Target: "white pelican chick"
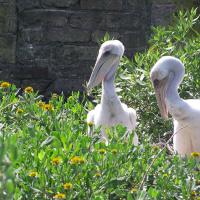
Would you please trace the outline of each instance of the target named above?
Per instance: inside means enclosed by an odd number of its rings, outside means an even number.
[[[174,124],[174,131],[175,135],[173,137],[173,143],[174,149],[178,154],[182,156],[189,155],[193,152],[200,152],[200,100],[194,99],[185,100],[181,98],[178,93],[178,88],[184,76],[185,71],[184,66],[180,60],[174,57],[170,56],[164,56],[156,62],[151,71],[150,76],[155,90],[158,106],[160,110],[161,115],[164,119],[168,119],[168,111],[172,115]]]
[[[133,108],[128,108],[126,104],[122,103],[116,93],[114,83],[115,77],[115,73],[119,64],[121,58],[124,53],[124,46],[120,41],[116,40],[111,40],[105,42],[101,45],[97,59],[95,65],[88,83],[87,88],[90,89],[98,85],[102,82],[102,89],[101,102],[92,110],[88,113],[87,118],[87,124],[94,124],[95,128],[101,126],[101,138],[105,140],[108,144],[108,138],[105,132],[105,128],[114,126],[119,124],[124,125],[127,129],[125,136],[127,138],[136,126],[136,112]],[[133,144],[138,146],[138,138],[135,132],[133,139]],[[91,130],[89,130],[90,135]]]

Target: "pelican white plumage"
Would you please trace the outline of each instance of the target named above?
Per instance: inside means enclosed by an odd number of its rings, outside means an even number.
[[[193,152],[200,152],[200,100],[196,99],[183,100],[178,93],[178,88],[183,78],[185,71],[184,66],[180,60],[174,57],[170,56],[165,56],[158,60],[152,69],[150,75],[151,79],[153,83],[156,95],[157,101],[160,111],[161,115],[164,119],[168,119],[168,111],[172,115],[174,122],[174,133],[176,133],[173,138],[173,145],[176,152],[182,156],[189,155]]]
[[[87,123],[89,124],[93,123],[95,127],[101,126],[101,138],[105,140],[108,144],[108,138],[105,132],[105,127],[112,127],[118,124],[124,125],[127,129],[125,136],[128,137],[129,135],[136,126],[136,112],[133,108],[128,108],[126,104],[122,103],[116,93],[114,83],[115,77],[115,73],[119,64],[121,58],[124,52],[124,46],[120,41],[116,40],[111,40],[103,43],[100,48],[99,53],[95,65],[88,83],[87,88],[90,89],[96,86],[102,82],[102,89],[101,102],[92,110],[88,113],[87,118]],[[133,144],[138,146],[138,138],[135,132],[133,139]]]

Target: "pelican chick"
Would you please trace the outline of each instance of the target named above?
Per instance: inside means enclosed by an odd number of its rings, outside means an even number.
[[[173,119],[174,127],[173,146],[175,151],[182,156],[189,155],[193,152],[200,152],[200,100],[194,99],[185,100],[181,98],[178,93],[178,88],[184,76],[185,70],[184,66],[180,60],[174,57],[170,56],[165,56],[160,58],[153,67],[150,73],[151,80],[153,84],[155,90],[158,106],[160,110],[161,115],[164,119],[168,119],[168,111],[172,115]]]
[[[101,102],[92,110],[88,113],[87,118],[87,124],[94,124],[95,128],[101,126],[101,138],[108,143],[108,137],[105,132],[105,128],[114,126],[119,124],[124,125],[127,129],[125,135],[126,139],[136,126],[136,112],[133,108],[128,108],[126,104],[122,103],[116,93],[114,83],[115,77],[115,73],[119,64],[120,60],[124,53],[124,46],[120,41],[116,40],[111,40],[103,43],[100,48],[96,62],[87,86],[88,90],[98,85],[102,82],[102,89]],[[133,139],[133,144],[138,146],[138,137],[135,132]],[[89,126],[88,134],[91,135],[91,127]]]

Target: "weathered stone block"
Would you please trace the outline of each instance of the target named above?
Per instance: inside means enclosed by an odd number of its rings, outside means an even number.
[[[68,7],[73,6],[77,4],[78,4],[79,0],[42,0],[41,2],[42,6],[53,7],[60,7],[58,8],[64,7]]]
[[[68,12],[63,10],[42,9],[38,9],[36,10],[32,10],[24,12],[20,15],[20,28],[41,27],[47,28],[54,27],[64,27],[67,25],[68,19]]]
[[[19,47],[17,53],[17,62],[24,65],[42,65],[46,64],[43,61],[47,60],[51,61],[52,53],[52,49],[47,46],[39,46],[30,44],[26,44],[26,45]],[[49,63],[46,63],[47,64],[45,65],[49,65]]]
[[[105,14],[100,12],[100,13],[97,14],[96,12],[80,12],[76,11],[71,15],[70,20],[69,22],[71,27],[76,28],[80,28],[84,30],[91,30],[98,29],[105,26]]]
[[[127,31],[123,33],[122,36],[122,42],[124,42],[125,47],[130,48],[130,47],[133,48],[138,48],[142,46],[145,46],[146,44],[146,40],[145,33],[143,32],[137,32]]]
[[[16,31],[16,17],[15,8],[15,4],[13,4],[9,2],[10,3],[4,3],[0,4],[0,34],[5,33],[9,33],[7,32],[11,33],[12,31],[12,33]]]
[[[68,27],[69,28],[63,29],[50,29],[46,34],[46,39],[47,41],[56,42],[88,42],[90,39],[90,32],[88,31],[81,30],[77,29],[73,29]]]
[[[176,6],[173,4],[153,4],[152,7],[152,13],[151,17],[152,25],[168,25],[171,21],[173,16],[173,12],[176,10]],[[163,17],[160,17],[161,16]]]
[[[137,12],[135,13],[126,13],[118,14],[120,13],[114,14],[114,13],[106,15],[106,27],[115,30],[120,28],[121,29],[132,30],[136,28],[139,28],[141,24],[141,16]]]
[[[66,94],[72,91],[78,91],[76,90],[83,91],[83,85],[84,81],[79,79],[57,79],[54,83],[50,89],[52,91],[58,93],[62,93],[62,91],[65,95]]]
[[[40,0],[17,0],[17,7],[19,12],[21,12],[21,11],[30,9],[39,8],[40,6]]]
[[[55,69],[56,71],[57,77],[62,78],[73,79],[77,79],[84,80],[88,79],[91,72],[93,65],[94,67],[95,61],[78,61],[70,64],[61,65],[57,65],[57,69]]]
[[[87,9],[104,10],[113,10],[117,11],[122,10],[123,3],[122,0],[101,0],[97,1],[91,0],[81,0],[80,3],[82,9]]]
[[[79,61],[95,60],[98,51],[98,47],[86,46],[69,45],[65,45],[57,48],[56,47],[55,57],[56,55],[55,60],[59,61],[58,62],[70,60],[78,62]]]
[[[169,4],[174,3],[174,0],[151,0],[153,4]]]
[[[7,64],[0,64],[0,80],[7,81],[5,80],[9,80],[10,76],[10,72],[12,67],[14,67],[14,66]]]
[[[3,37],[0,37],[0,62],[9,63],[15,63],[15,56],[16,40],[16,36],[12,35],[7,35]]]
[[[20,33],[20,37],[19,37],[18,41],[22,44],[26,42],[27,43],[35,43],[33,44],[39,43],[43,41],[45,36],[44,35],[44,31],[43,33],[42,27],[37,27],[35,28],[30,28],[22,29]]]

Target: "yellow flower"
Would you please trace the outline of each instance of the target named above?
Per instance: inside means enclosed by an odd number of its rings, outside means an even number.
[[[53,165],[59,165],[62,161],[63,160],[59,157],[56,157],[52,159],[51,162]]]
[[[106,150],[104,149],[99,149],[99,153],[101,154],[105,154],[106,152]]]
[[[84,158],[77,156],[73,156],[75,157],[71,158],[70,163],[73,164],[81,164],[85,163],[85,162]]]
[[[24,112],[24,110],[19,108],[16,110],[17,115],[18,114],[20,114]]]
[[[29,93],[29,94],[33,92],[33,88],[30,86],[29,86],[24,89],[25,93]]]
[[[100,172],[96,172],[95,175],[97,177],[101,177],[101,173]]]
[[[47,111],[51,111],[55,109],[53,107],[52,104],[44,104],[42,108]]]
[[[193,197],[197,195],[197,192],[193,190],[192,192],[191,190],[191,196]]]
[[[58,193],[52,197],[55,199],[64,199],[65,198],[65,194],[61,193]]]
[[[112,149],[111,153],[112,151],[112,154],[117,154],[117,149]]]
[[[87,122],[87,125],[91,127],[92,125],[93,127],[93,122],[89,121],[91,122]]]
[[[35,171],[30,171],[32,172],[29,172],[28,176],[33,177],[37,177],[38,175],[39,174]]]
[[[137,188],[133,188],[129,191],[132,193],[135,193],[139,190]]]
[[[72,183],[65,183],[63,186],[65,190],[69,190],[72,189]]]
[[[192,152],[191,155],[193,157],[200,157],[200,152]]]
[[[0,85],[0,87],[5,88],[7,88],[11,86],[12,85],[8,82],[2,82]]]
[[[42,107],[46,104],[44,102],[40,101],[36,103],[38,104],[37,105],[41,108],[44,108]]]

